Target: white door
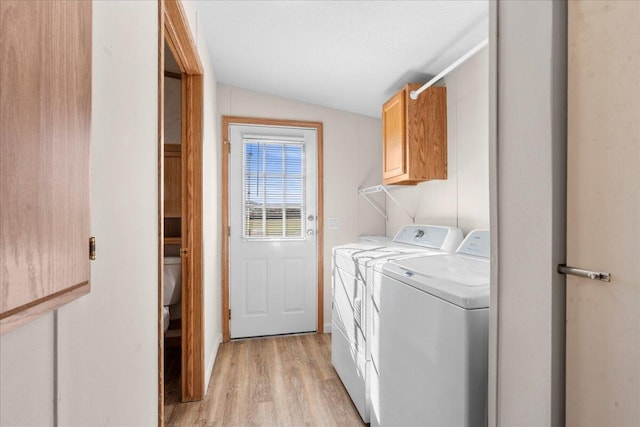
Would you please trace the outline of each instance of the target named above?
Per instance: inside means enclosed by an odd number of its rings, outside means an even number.
[[[262,126],[230,125],[229,132],[231,146],[229,176],[230,265],[229,278],[231,318],[230,323],[230,337],[235,338],[315,331],[317,327],[317,243],[316,234],[317,178],[317,133],[315,129]]]
[[[567,265],[611,273],[610,283],[567,275],[566,378],[566,425],[570,427],[609,426],[640,426],[640,2],[628,1],[569,1],[568,150],[568,208]]]

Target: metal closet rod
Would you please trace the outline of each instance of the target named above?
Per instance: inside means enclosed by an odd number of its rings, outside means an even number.
[[[430,80],[418,89],[410,92],[411,99],[416,100],[420,94],[430,87],[432,86],[450,72],[456,68],[488,44],[488,39],[486,39],[472,49]]]

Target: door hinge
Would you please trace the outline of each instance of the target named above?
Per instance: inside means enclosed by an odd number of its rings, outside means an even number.
[[[91,260],[95,260],[96,258],[96,241],[95,237],[90,237],[89,240],[89,259]]]
[[[231,309],[229,309],[228,312],[228,317],[230,321],[231,318]]]
[[[231,234],[231,228],[232,227],[228,226],[228,235],[230,238]]]
[[[231,143],[227,141],[223,142],[226,144],[227,148],[227,152],[230,153],[231,153]]]

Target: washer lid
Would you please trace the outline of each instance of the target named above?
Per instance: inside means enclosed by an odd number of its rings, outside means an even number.
[[[378,243],[385,244],[390,241],[392,240],[392,238],[385,235],[361,235],[359,236],[358,237],[358,243]]]
[[[378,244],[370,243],[354,243],[333,247],[332,250],[334,256],[340,255],[345,256],[351,257],[355,254],[362,252],[383,248],[385,246]]]
[[[416,255],[417,256],[421,256],[440,255],[445,253],[437,249],[433,249],[411,245],[401,245],[399,246],[390,246],[368,250],[364,250],[355,252],[347,253],[343,251],[337,251],[336,256],[348,257],[360,265],[367,266],[376,263],[385,262],[392,259]]]
[[[462,255],[441,255],[439,256],[415,257],[390,261],[383,266],[383,271],[386,275],[420,290],[431,294],[466,309],[489,308],[490,265],[488,260],[480,258]]]

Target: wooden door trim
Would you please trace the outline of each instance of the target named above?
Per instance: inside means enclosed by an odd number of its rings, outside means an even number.
[[[259,125],[308,128],[317,130],[317,262],[317,333],[321,335],[324,331],[324,252],[323,201],[324,197],[323,180],[323,123],[312,121],[286,120],[230,116],[222,116],[222,215],[221,222],[222,248],[221,253],[222,275],[222,326],[223,342],[230,341],[229,312],[229,206],[228,200],[229,194],[229,135],[228,130],[230,124],[249,125]]]
[[[158,297],[157,304],[158,352],[157,356],[158,370],[158,427],[164,426],[164,326],[163,305],[164,301],[163,290],[164,248],[164,76],[164,8],[165,10],[164,0],[158,0],[158,117],[158,220],[157,224],[158,228]]]
[[[189,25],[188,21],[180,0],[164,0],[160,2],[164,11],[164,34],[167,44],[171,51],[180,69],[182,74],[197,75],[203,74],[203,69]]]
[[[183,74],[182,85],[182,122],[183,126],[182,161],[182,178],[183,182],[182,201],[182,247],[188,249],[186,261],[189,280],[182,284],[182,376],[182,402],[201,400],[204,394],[203,312],[202,265],[203,258],[202,229],[202,110],[203,82],[202,75]]]
[[[164,290],[162,284],[164,280],[164,32],[164,0],[158,0],[158,177],[158,290],[158,308],[157,312],[158,320],[158,427],[164,426],[164,319],[163,310],[164,298],[163,294]]]
[[[162,310],[163,301],[164,213],[164,77],[164,50],[166,42],[181,70],[183,105],[181,118],[183,131],[181,151],[183,180],[189,193],[183,191],[183,213],[189,225],[187,233],[182,233],[182,246],[188,248],[191,279],[182,285],[182,395],[182,401],[201,400],[204,395],[204,338],[202,272],[202,135],[203,99],[203,69],[182,4],[179,0],[158,0],[158,20],[159,24],[158,47],[158,189],[158,225],[159,229],[158,256],[158,408],[158,422],[160,426],[164,425],[164,334]]]

